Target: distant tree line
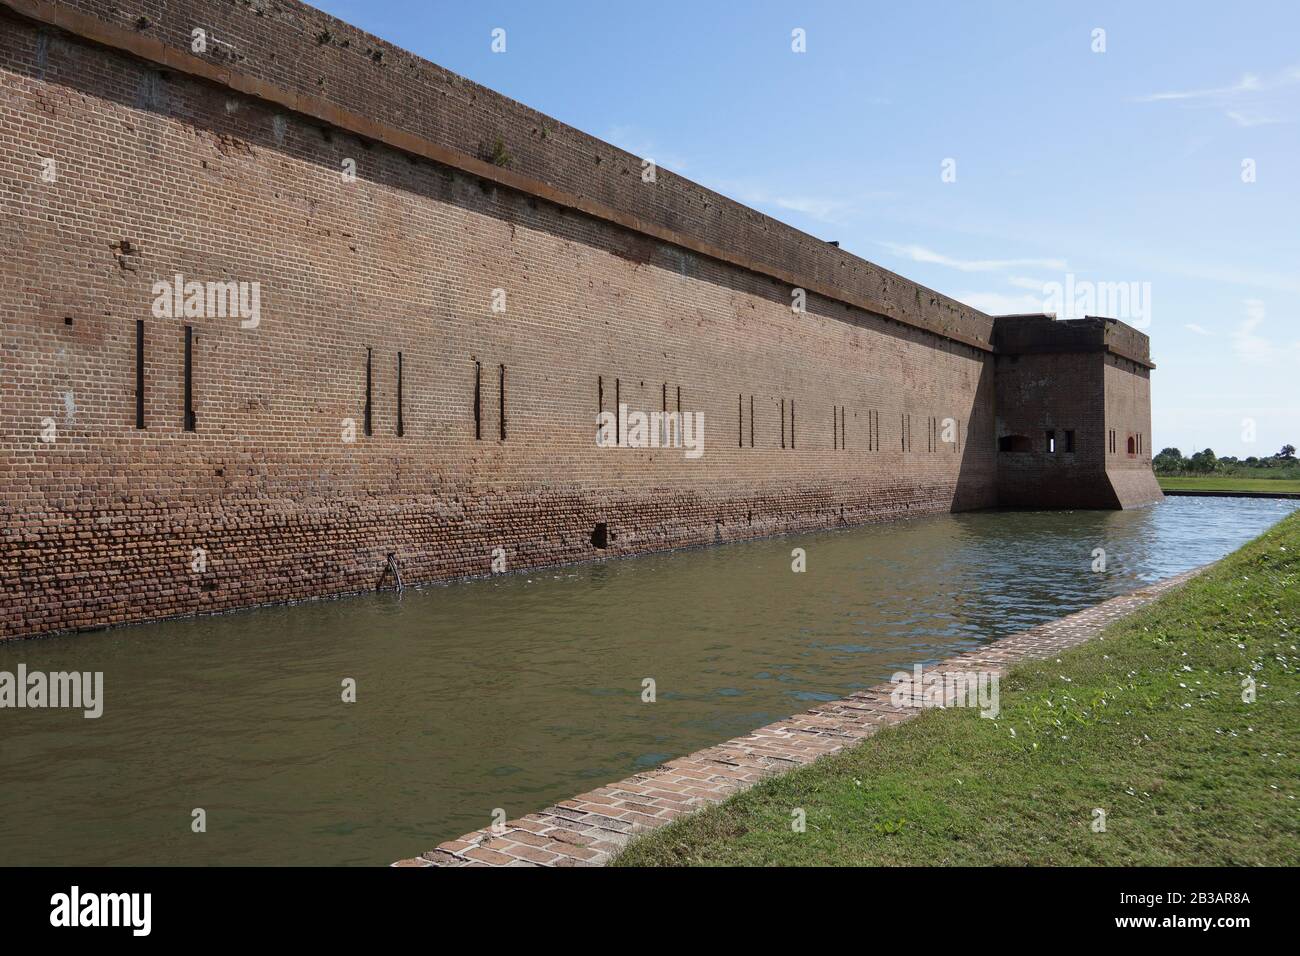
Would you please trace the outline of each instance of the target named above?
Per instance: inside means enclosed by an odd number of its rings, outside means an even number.
[[[1167,447],[1151,459],[1156,474],[1173,476],[1182,475],[1206,475],[1214,473],[1232,476],[1243,476],[1285,478],[1300,478],[1300,463],[1297,459],[1295,445],[1285,444],[1274,456],[1261,458],[1253,455],[1242,460],[1232,456],[1218,457],[1209,447],[1186,458],[1178,448]]]

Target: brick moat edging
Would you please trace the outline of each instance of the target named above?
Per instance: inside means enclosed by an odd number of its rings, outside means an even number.
[[[885,726],[901,723],[921,711],[891,704],[892,683],[884,683],[758,729],[746,735],[670,761],[659,767],[595,789],[507,823],[499,834],[485,828],[445,842],[418,857],[399,861],[394,866],[560,866],[603,865],[635,836],[722,801],[762,780],[850,747]],[[1026,659],[1044,658],[1094,638],[1110,623],[1135,611],[1204,570],[1209,565],[1170,577],[1093,607],[953,656],[926,671],[930,673],[981,670],[1004,674],[1010,665]]]

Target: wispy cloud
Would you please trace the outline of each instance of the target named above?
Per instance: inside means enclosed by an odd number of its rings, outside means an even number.
[[[681,173],[689,167],[685,157],[669,150],[659,148],[653,137],[633,125],[619,125],[610,128],[604,137],[606,141],[639,157],[652,160],[657,166]]]
[[[1265,319],[1265,303],[1258,299],[1245,299],[1246,317],[1235,329],[1232,334],[1234,352],[1241,361],[1254,365],[1273,365],[1284,363],[1290,366],[1300,357],[1300,340],[1278,343],[1271,342],[1259,333]]]
[[[836,225],[848,225],[864,205],[896,198],[898,194],[892,191],[854,191],[849,189],[830,195],[785,190],[778,186],[770,186],[747,180],[717,178],[708,180],[707,184],[719,192],[747,205],[773,212],[792,212],[820,222]]]
[[[1029,277],[1015,276],[1010,276],[1007,280],[1010,285],[1017,288],[1026,289],[1045,294],[1045,290],[1049,281],[1058,281],[1056,280],[1048,280]]]
[[[1201,336],[1210,336],[1212,333],[1200,325],[1195,323],[1186,323],[1183,327]]]
[[[1065,259],[1040,258],[1008,259],[963,259],[946,255],[916,244],[901,244],[881,241],[880,245],[897,255],[915,262],[941,265],[965,272],[991,272],[1022,268],[1040,268],[1064,272],[1068,267]]]
[[[1243,74],[1237,82],[1224,86],[1159,92],[1135,97],[1135,102],[1175,102],[1189,108],[1214,108],[1222,110],[1225,117],[1242,127],[1250,127],[1290,122],[1288,118],[1280,114],[1276,103],[1270,103],[1270,93],[1300,84],[1300,66],[1292,66],[1269,76],[1262,76],[1256,73]]]
[[[1257,74],[1245,74],[1237,83],[1222,87],[1192,90],[1162,92],[1140,96],[1135,99],[1140,102],[1206,99],[1230,97],[1240,94],[1260,91],[1266,88]]]
[[[831,222],[839,221],[851,209],[851,204],[838,199],[812,196],[768,196],[748,195],[741,198],[748,204],[767,204],[785,210],[797,212],[822,221]]]
[[[695,170],[692,177],[698,182],[747,205],[795,213],[826,223],[837,224],[845,222],[861,203],[895,198],[897,194],[890,191],[865,192],[827,196],[798,192],[789,192],[744,181],[714,177],[702,170]],[[634,125],[617,125],[609,129],[604,137],[607,141],[643,159],[652,160],[660,167],[683,175],[691,165],[683,155],[661,147],[654,137]]]
[[[968,291],[952,295],[956,300],[991,315],[1000,315],[1034,313],[1042,313],[1044,305],[1042,297],[1027,294],[1015,295],[997,292],[981,291]]]
[[[1248,128],[1257,126],[1281,124],[1287,121],[1273,114],[1251,113],[1235,110],[1228,110],[1225,115],[1239,126]]]

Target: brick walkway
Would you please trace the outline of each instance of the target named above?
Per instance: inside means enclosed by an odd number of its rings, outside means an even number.
[[[588,792],[505,824],[500,834],[486,828],[446,842],[416,858],[399,861],[395,866],[567,866],[604,864],[636,834],[661,827],[675,819],[720,802],[762,780],[854,745],[884,726],[902,723],[920,710],[896,707],[890,702],[894,684],[885,683],[755,730],[750,734],[670,761],[658,768]],[[1028,659],[1045,658],[1094,638],[1110,623],[1146,605],[1205,569],[1200,567],[1084,610],[949,658],[924,673],[984,670],[1004,674],[1011,664]]]

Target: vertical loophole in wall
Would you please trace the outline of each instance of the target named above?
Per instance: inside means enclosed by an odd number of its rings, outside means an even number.
[[[795,403],[792,398],[790,401],[790,446],[792,450],[796,447],[795,434]]]
[[[614,408],[616,428],[616,446],[621,446],[621,409],[620,405],[621,399],[621,380],[616,378],[615,408]]]
[[[367,348],[364,418],[364,434],[368,436],[372,435],[373,428],[372,407],[373,390],[372,385],[372,348]]]
[[[396,387],[397,403],[397,420],[396,433],[399,438],[404,436],[403,382],[403,353],[398,350],[397,357],[397,383]]]
[[[135,400],[136,404],[135,419],[135,428],[140,429],[145,429],[145,384],[144,380],[145,346],[144,321],[137,319],[135,333]]]
[[[738,447],[744,448],[744,417],[743,394],[738,394]]]
[[[608,532],[606,522],[596,522],[591,535],[591,542],[594,547],[600,549],[606,549],[608,544]]]
[[[752,449],[754,446],[754,401],[753,396],[751,393],[749,404],[749,412],[750,416],[749,423],[749,445]]]
[[[506,440],[506,367],[502,363],[499,367],[499,436],[501,441]]]
[[[196,420],[193,401],[193,327],[187,324],[184,329],[183,403],[184,401],[183,424],[184,431],[196,431]]]
[[[842,450],[846,449],[846,410],[844,406],[840,406],[840,423],[841,427],[840,444],[841,451]]]
[[[476,361],[475,364],[475,374],[473,407],[475,439],[481,441],[481,363]]]
[[[663,422],[661,438],[661,445],[664,447],[669,447],[672,428],[669,423],[667,411],[667,401],[666,382],[661,385],[661,409],[663,416]]]
[[[781,447],[783,450],[786,446],[785,435],[785,399],[780,399],[781,425]]]

